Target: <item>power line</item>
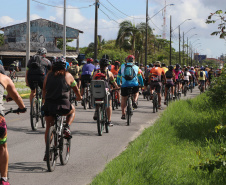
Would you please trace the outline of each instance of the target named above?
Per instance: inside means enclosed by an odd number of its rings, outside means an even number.
[[[33,1],[40,4],[47,6],[58,8],[63,8],[65,7],[61,7],[48,4],[44,3],[41,2],[36,0],[31,0]],[[65,8],[68,9],[81,9],[88,8],[95,5],[96,4],[93,4],[85,7],[73,8]]]
[[[120,19],[124,19],[124,17],[116,15],[117,13],[112,10],[108,8],[102,3],[100,3],[104,8],[117,18]]]
[[[119,23],[117,21],[109,17],[109,15],[107,15],[104,11],[99,8],[100,11],[104,14],[111,20],[117,23],[118,25]]]

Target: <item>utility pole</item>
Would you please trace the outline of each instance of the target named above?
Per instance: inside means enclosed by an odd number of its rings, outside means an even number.
[[[97,59],[97,54],[98,50],[97,46],[98,48],[98,12],[99,4],[99,0],[96,0],[95,5],[95,29],[94,33],[95,31],[94,36],[94,60]]]
[[[148,0],[146,0],[146,32],[145,47],[145,66],[147,66],[147,51],[148,43],[147,45],[148,41]]]
[[[30,0],[27,0],[27,23],[26,38],[26,54],[25,69],[30,58]]]
[[[188,49],[188,38],[187,36],[187,67],[189,65],[189,61],[188,60],[189,60]]]
[[[171,41],[172,27],[171,23],[172,21],[171,20],[172,16],[170,14],[170,65],[171,65],[172,51],[172,47],[171,44],[172,46]]]
[[[63,29],[63,56],[67,57],[66,56],[66,0],[64,0],[64,14]]]
[[[180,48],[180,24],[179,26],[179,63],[181,66],[181,61]]]
[[[182,57],[183,65],[185,65],[184,58],[184,31],[183,34],[183,56]]]
[[[165,1],[164,13],[163,22],[163,39],[166,39],[166,0]]]

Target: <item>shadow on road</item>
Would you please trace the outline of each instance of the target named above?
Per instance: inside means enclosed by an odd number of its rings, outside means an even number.
[[[46,173],[47,169],[45,168],[43,168],[43,163],[39,162],[20,162],[16,163],[10,163],[9,166],[9,173]]]

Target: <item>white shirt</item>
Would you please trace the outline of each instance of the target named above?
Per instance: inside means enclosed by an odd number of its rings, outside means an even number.
[[[184,74],[184,80],[188,80],[189,82],[189,76],[191,76],[190,72],[187,71],[187,76],[185,76],[185,71]]]

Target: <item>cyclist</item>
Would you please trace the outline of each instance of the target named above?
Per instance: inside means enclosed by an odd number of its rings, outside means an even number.
[[[72,88],[76,95],[76,99],[79,101],[82,97],[81,96],[78,88],[76,82],[73,77],[70,73],[66,71],[66,61],[61,57],[60,57],[55,60],[57,61],[53,63],[51,71],[49,72],[45,78],[43,85],[43,91],[42,93],[43,97],[44,105],[42,109],[44,111],[46,123],[45,139],[45,143],[47,141],[47,137],[50,126],[54,124],[54,115],[57,114],[67,116],[66,119],[66,124],[64,128],[64,133],[65,137],[69,139],[72,138],[70,129],[70,125],[71,125],[75,117],[75,110],[74,106],[70,104],[69,98],[69,94],[70,88]],[[46,160],[46,156],[45,155],[44,160]]]
[[[194,67],[192,66],[189,71],[191,75],[193,83],[193,87],[192,88],[196,87],[195,86],[195,81],[196,79]]]
[[[119,88],[115,80],[113,73],[107,69],[109,62],[107,58],[102,58],[100,61],[100,69],[94,72],[93,76],[93,80],[103,80],[105,81],[105,85],[106,91],[110,91],[110,83],[117,89]],[[112,122],[111,121],[112,110],[111,103],[111,98],[109,97],[108,99],[106,112],[107,112],[108,120],[108,122],[109,126],[113,126]],[[94,120],[96,120],[96,113],[97,113],[95,109]]]
[[[143,79],[141,75],[141,73],[138,66],[134,65],[134,63],[135,59],[133,55],[130,55],[124,60],[128,62],[126,64],[122,64],[119,70],[117,78],[117,83],[119,86],[122,79],[121,90],[121,103],[122,115],[121,119],[126,119],[125,113],[126,109],[126,103],[128,95],[128,90],[127,92],[128,87],[132,87],[132,93],[134,96],[133,108],[137,108],[137,102],[139,94],[139,85],[138,80],[139,78],[140,85],[143,86]]]
[[[99,60],[97,59],[96,58],[94,62],[95,70],[96,70],[100,69]]]
[[[14,62],[10,64],[9,68],[10,76],[13,75],[14,78],[15,76],[16,71],[19,71],[19,62],[18,61],[14,61]]]
[[[188,85],[187,86],[189,85],[191,80],[192,80],[192,76],[188,70],[189,69],[185,67],[184,72],[182,85],[182,89],[184,89],[184,85]]]
[[[114,65],[111,69],[112,74],[114,75],[114,78],[116,81],[118,73],[119,72],[120,62],[119,61],[115,61]],[[115,91],[116,95],[117,94],[119,104],[120,106],[120,95],[119,91]]]
[[[151,91],[151,97],[153,97],[153,93],[154,89],[156,90],[158,97],[158,108],[161,109],[162,109],[161,106],[161,92],[162,82],[162,78],[163,76],[163,80],[166,82],[165,72],[164,71],[160,66],[161,66],[161,62],[160,61],[156,61],[154,64],[154,67],[151,69],[149,77],[149,81],[148,81],[150,85]]]
[[[168,68],[168,70],[165,74],[166,78],[165,93],[165,99],[164,103],[166,106],[166,102],[167,92],[170,87],[171,87],[171,94],[173,98],[175,98],[174,93],[174,89],[175,83],[174,85],[175,81],[175,74],[173,70],[174,69],[172,65],[171,64]]]
[[[161,65],[163,70],[164,70],[165,74],[168,70],[168,68],[167,68],[165,63],[161,63],[163,64]]]
[[[72,60],[72,64],[70,67],[69,65],[68,72],[71,73],[75,80],[77,84],[77,85],[79,89],[79,69],[78,62],[74,57]]]
[[[0,174],[1,178],[0,180],[0,184],[5,185],[9,185],[8,178],[7,180],[8,164],[9,158],[7,146],[7,128],[3,110],[4,110],[3,103],[3,96],[5,89],[8,93],[8,96],[7,94],[6,99],[8,102],[11,97],[14,101],[15,101],[19,108],[18,107],[18,111],[22,113],[26,112],[26,109],[22,99],[16,89],[13,82],[12,81],[8,76],[1,74],[0,75]]]
[[[207,85],[209,77],[208,76],[208,71],[206,70],[208,70],[205,66],[204,71],[206,76],[205,85],[205,91],[207,89]]]
[[[206,79],[206,75],[203,67],[201,67],[197,74],[199,83],[199,88],[201,88],[201,91],[204,92],[205,81]]]
[[[95,69],[95,66],[92,64],[93,60],[92,58],[87,58],[87,64],[84,64],[83,68],[82,66],[81,77],[81,94],[83,97],[84,91],[84,87],[87,87],[87,83],[90,83],[92,78],[93,73]],[[83,106],[83,99],[81,103],[82,103]]]
[[[30,96],[30,103],[31,103],[33,98],[35,95],[36,94],[35,89],[34,81],[38,81],[38,85],[42,90],[43,86],[43,82],[46,74],[46,70],[50,70],[51,68],[51,62],[46,58],[47,50],[44,48],[39,48],[36,55],[35,55],[28,61],[26,75],[25,79],[26,83],[26,85],[30,87],[31,91]]]
[[[210,71],[208,73],[209,80],[208,78],[209,82],[209,84],[211,84],[212,78],[216,75],[214,73],[216,72],[213,71],[213,67],[210,67]]]
[[[181,81],[182,75],[183,75],[181,70],[180,69],[180,65],[178,64],[176,64],[176,66],[174,70],[176,82],[175,86],[176,84],[178,86],[177,90],[178,88],[178,93],[181,93]]]

